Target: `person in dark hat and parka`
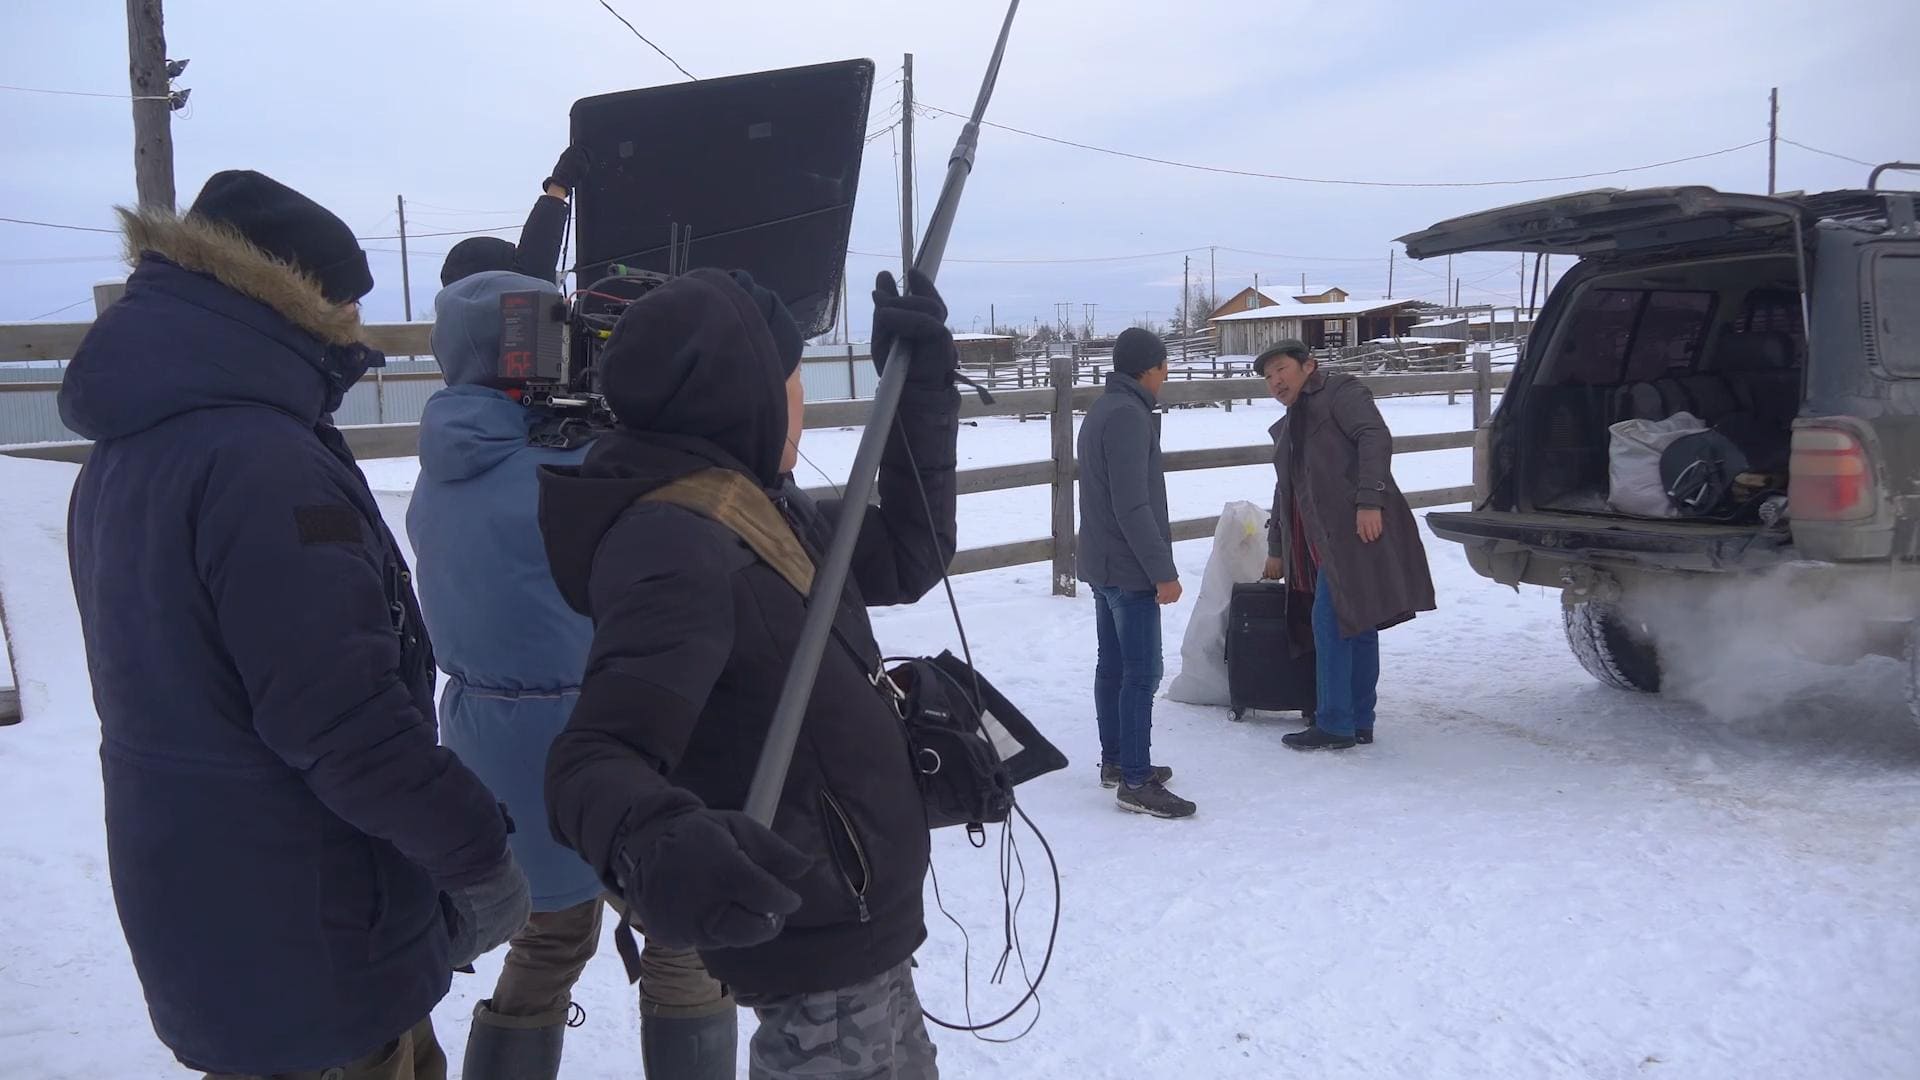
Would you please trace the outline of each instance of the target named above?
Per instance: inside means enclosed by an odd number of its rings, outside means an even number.
[[[1153,701],[1163,674],[1161,607],[1176,603],[1183,594],[1173,556],[1164,471],[1154,411],[1170,372],[1165,344],[1150,331],[1131,327],[1117,337],[1106,391],[1089,409],[1078,438],[1080,522],[1076,553],[1078,575],[1095,593],[1098,647],[1095,681],[1095,709],[1101,747],[1100,782],[1116,791],[1117,805],[1124,810],[1162,818],[1185,818],[1195,814],[1195,805],[1166,789],[1173,770],[1150,763]]]
[[[940,581],[955,545],[956,355],[939,295],[918,275],[904,297],[884,273],[875,293],[874,356],[904,338],[912,355],[897,421],[879,467],[879,505],[866,508],[846,585],[771,830],[741,812],[806,612],[806,597],[728,523],[652,497],[671,489],[719,491],[765,527],[760,540],[790,552],[784,566],[814,563],[828,547],[839,504],[814,505],[791,481],[803,417],[799,336],[779,300],[716,270],[696,270],[648,293],[621,316],[603,355],[603,384],[618,427],[598,440],[578,469],[549,468],[542,478],[541,526],[560,593],[595,626],[579,700],[548,758],[546,797],[554,834],[585,857],[651,941],[697,948],[708,969],[760,1018],[748,1057],[755,1080],[834,1076],[933,1080],[934,1054],[913,986],[912,955],[925,937],[921,895],[930,849],[925,815],[899,716],[873,680],[880,659],[866,606],[911,603]]]
[[[63,421],[96,444],[73,489],[68,526],[71,569],[101,732],[108,860],[118,912],[156,1033],[184,1064],[214,1076],[444,1079],[447,1067],[429,1021],[456,968],[503,941],[527,918],[527,885],[505,844],[510,824],[492,794],[435,736],[432,656],[406,564],[331,414],[377,355],[360,342],[358,300],[373,287],[364,255],[344,222],[308,198],[254,171],[215,174],[185,216],[154,208],[121,212],[133,272],[123,297],[101,314],[69,364],[58,398]]]

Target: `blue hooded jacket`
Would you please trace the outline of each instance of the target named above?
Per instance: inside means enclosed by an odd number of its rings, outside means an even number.
[[[68,534],[73,581],[101,732],[107,852],[118,913],[157,1034],[189,1068],[220,1074],[266,1075],[324,1069],[372,1053],[424,1019],[450,986],[449,946],[440,893],[485,879],[506,857],[506,824],[490,792],[434,737],[431,657],[405,564],[345,443],[326,415],[356,372],[341,369],[359,328],[355,313],[328,303],[317,284],[239,237],[191,215],[126,214],[129,250],[140,259],[123,298],[102,313],[75,354],[58,395],[63,419],[96,443],[72,493]]]
[[[592,638],[592,622],[569,607],[554,584],[538,523],[538,471],[544,465],[579,465],[587,451],[530,447],[529,433],[538,416],[502,392],[479,384],[491,373],[498,354],[501,293],[536,289],[558,295],[551,283],[499,270],[458,281],[437,296],[433,348],[450,385],[429,399],[421,420],[420,473],[406,522],[417,560],[420,597],[445,679],[440,705],[442,739],[507,805],[517,827],[509,842],[530,884],[535,911],[555,911],[592,899],[604,891],[595,872],[577,854],[554,841],[547,824],[543,786],[548,748],[573,711]]]

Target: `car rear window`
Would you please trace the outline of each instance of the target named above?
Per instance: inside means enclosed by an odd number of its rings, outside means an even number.
[[[1583,296],[1580,308],[1571,321],[1559,363],[1557,381],[1576,384],[1610,386],[1655,379],[1692,369],[1699,358],[1712,318],[1715,298],[1712,292],[1673,290],[1593,289]]]
[[[1871,321],[1869,327],[1872,350],[1882,368],[1890,374],[1905,378],[1920,378],[1920,254],[1886,254],[1879,255],[1873,262]]]

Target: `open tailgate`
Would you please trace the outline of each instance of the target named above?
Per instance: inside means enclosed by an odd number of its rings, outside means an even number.
[[[1582,256],[1715,240],[1741,230],[1785,230],[1802,211],[1795,202],[1767,196],[1722,193],[1704,185],[1630,190],[1602,189],[1537,200],[1460,216],[1398,238],[1415,259],[1473,251],[1513,251]]]
[[[1436,536],[1493,554],[1530,552],[1570,561],[1626,562],[1658,569],[1713,570],[1756,565],[1785,558],[1791,550],[1788,534],[1749,525],[1635,519],[1582,514],[1477,511],[1429,513],[1426,521]]]

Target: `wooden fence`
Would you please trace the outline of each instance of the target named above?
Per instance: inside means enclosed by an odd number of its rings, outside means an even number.
[[[963,495],[1045,486],[1051,488],[1051,527],[1049,536],[958,551],[950,569],[955,575],[1051,561],[1054,593],[1072,596],[1076,590],[1074,568],[1076,464],[1073,421],[1103,390],[1083,383],[1086,360],[1053,356],[1047,385],[996,391],[990,404],[969,393],[963,397],[961,418],[1044,417],[1051,425],[1051,459],[960,471],[957,476],[958,492]],[[1509,374],[1492,370],[1489,355],[1482,350],[1469,371],[1360,376],[1377,397],[1472,394],[1475,431],[1491,414],[1493,392],[1505,386]],[[67,357],[88,324],[0,325],[0,360]],[[1246,401],[1268,396],[1263,379],[1223,376],[1169,382],[1160,394],[1163,406],[1185,407]],[[348,444],[360,459],[415,456],[418,445],[417,423],[342,427]],[[1165,453],[1165,470],[1173,473],[1264,464],[1272,461],[1271,443]],[[806,429],[833,429],[865,426],[873,405],[869,400],[811,402],[806,409]],[[427,323],[368,326],[370,343],[392,355],[427,354]],[[1474,429],[1447,433],[1395,436],[1394,454],[1473,448]],[[0,448],[10,456],[83,463],[90,449],[89,443],[61,443]],[[1471,484],[1406,493],[1415,509],[1472,501],[1474,490]],[[1172,522],[1174,541],[1203,539],[1215,532],[1217,515]]]

